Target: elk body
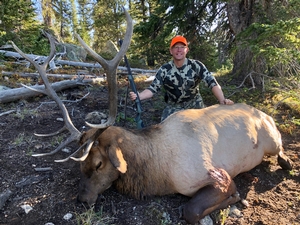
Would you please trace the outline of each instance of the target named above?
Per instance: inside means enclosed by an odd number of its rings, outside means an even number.
[[[99,135],[88,156],[81,164],[82,177],[80,183],[78,200],[91,204],[95,203],[98,195],[114,184],[121,193],[130,195],[138,199],[153,195],[163,195],[177,193],[193,197],[183,208],[183,216],[189,223],[195,223],[207,214],[218,208],[222,208],[239,200],[232,178],[241,173],[250,170],[262,162],[264,155],[277,155],[281,166],[285,169],[291,169],[291,162],[283,153],[281,137],[272,118],[259,110],[244,104],[236,104],[234,105],[216,105],[203,109],[193,109],[181,111],[172,115],[162,123],[139,130],[132,131],[112,126]],[[95,131],[89,130],[82,137],[83,143]]]
[[[109,117],[106,123],[97,125],[86,123],[93,128],[84,133],[79,132],[72,122],[66,108],[51,86],[46,75],[46,67],[55,54],[55,45],[52,35],[46,34],[50,42],[51,50],[49,57],[40,65],[28,57],[12,43],[14,48],[25,58],[33,64],[40,74],[46,87],[44,91],[36,90],[48,95],[54,99],[61,110],[66,125],[57,132],[43,136],[55,135],[66,129],[71,133],[70,137],[51,152],[33,155],[42,156],[54,154],[73,141],[80,141],[81,146],[71,155],[65,159],[56,161],[62,162],[71,158],[80,162],[82,174],[79,187],[78,200],[93,205],[100,194],[113,185],[122,193],[127,194],[139,199],[153,195],[164,195],[178,193],[191,197],[190,201],[182,207],[182,217],[188,222],[194,224],[206,215],[219,208],[223,208],[238,201],[239,197],[233,179],[237,174],[250,170],[260,163],[265,155],[277,155],[280,166],[285,169],[292,169],[292,163],[284,154],[280,134],[272,118],[259,110],[244,104],[226,105],[216,105],[204,109],[186,110],[175,113],[161,123],[139,130],[129,130],[119,127],[113,126],[117,111],[117,89],[116,70],[119,63],[129,47],[133,29],[132,19],[125,10],[127,25],[126,33],[121,49],[113,59],[108,61],[99,56],[83,42],[81,38],[77,36],[78,40],[93,58],[102,65],[106,72],[109,94]],[[82,155],[79,159],[73,156],[82,150]]]

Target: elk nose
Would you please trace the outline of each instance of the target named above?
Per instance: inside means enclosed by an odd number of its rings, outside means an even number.
[[[96,199],[92,198],[94,199],[90,199],[85,196],[83,196],[79,194],[77,196],[77,203],[79,203],[83,205],[87,208],[89,208],[93,207],[96,203],[98,196],[96,196]]]
[[[91,208],[91,206],[92,205],[88,204],[88,202],[81,199],[80,195],[77,195],[77,203],[81,204],[82,205],[87,209]]]

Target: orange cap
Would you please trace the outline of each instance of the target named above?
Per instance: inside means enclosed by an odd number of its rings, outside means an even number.
[[[185,38],[182,36],[178,36],[180,35],[176,36],[172,39],[170,46],[171,47],[173,47],[175,44],[180,42],[187,46],[188,46],[188,44],[186,38]]]

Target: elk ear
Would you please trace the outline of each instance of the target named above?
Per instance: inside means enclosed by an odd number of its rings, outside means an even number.
[[[110,146],[109,150],[108,151],[108,155],[111,162],[121,173],[125,173],[127,170],[127,164],[123,156],[122,152],[120,148],[115,146]]]

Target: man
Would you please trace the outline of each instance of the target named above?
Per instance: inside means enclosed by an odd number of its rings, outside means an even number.
[[[138,93],[140,100],[151,98],[154,94],[163,88],[165,92],[165,100],[168,104],[166,108],[163,111],[161,121],[173,113],[180,110],[194,108],[204,108],[203,100],[199,92],[199,84],[202,80],[207,87],[211,89],[214,95],[218,100],[220,104],[226,104],[230,105],[235,103],[229,99],[225,99],[224,95],[220,86],[214,77],[200,61],[186,58],[186,56],[189,50],[187,40],[182,36],[177,36],[172,39],[170,46],[170,52],[173,58],[171,61],[161,66],[155,76],[155,78],[150,86],[142,92]],[[130,92],[129,95],[130,99],[134,101],[138,97],[134,92]]]

